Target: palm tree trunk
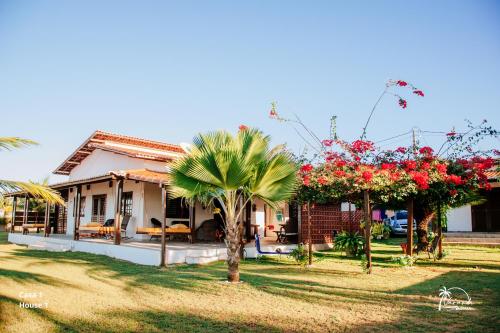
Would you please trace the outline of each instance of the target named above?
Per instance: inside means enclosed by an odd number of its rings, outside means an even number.
[[[240,244],[239,230],[235,220],[233,216],[227,216],[226,236],[227,246],[227,253],[228,275],[228,281],[234,283],[239,282],[239,268],[240,256],[239,252]]]

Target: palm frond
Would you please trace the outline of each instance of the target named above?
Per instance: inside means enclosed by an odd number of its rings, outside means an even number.
[[[25,192],[38,199],[41,199],[50,203],[64,204],[64,201],[58,193],[58,192],[50,188],[45,185],[33,182],[25,182],[5,180],[0,180],[0,196],[8,192],[13,192],[20,191]]]
[[[24,139],[17,137],[0,137],[0,150],[11,150],[15,148],[20,148],[31,145],[35,145],[39,144],[34,141],[28,139]]]

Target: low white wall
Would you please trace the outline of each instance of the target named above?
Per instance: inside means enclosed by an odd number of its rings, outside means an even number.
[[[471,205],[466,205],[464,206],[452,209],[447,212],[447,231],[459,231],[472,232],[472,220]]]

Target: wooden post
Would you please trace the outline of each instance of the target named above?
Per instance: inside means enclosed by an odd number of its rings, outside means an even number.
[[[46,202],[45,214],[44,225],[44,237],[48,237],[49,233],[49,224],[50,210],[51,206],[49,202]]]
[[[116,183],[115,200],[115,214],[114,229],[115,233],[114,238],[114,244],[116,245],[120,245],[121,241],[121,217],[122,205],[123,183],[123,178],[118,178]]]
[[[307,204],[308,218],[308,253],[309,265],[312,265],[312,247],[311,228],[311,215],[310,204],[309,200]]]
[[[190,241],[192,244],[194,241],[195,231],[195,227],[194,222],[195,224],[194,207],[194,201],[193,203],[189,205],[189,225],[191,230]]]
[[[442,203],[438,202],[437,222],[437,236],[439,237],[438,246],[438,259],[441,259],[442,257],[443,250],[442,247],[442,219],[441,204]]]
[[[13,233],[15,232],[14,228],[15,224],[15,220],[17,207],[17,196],[13,196],[12,207],[12,213],[11,228],[10,232]]]
[[[410,256],[414,255],[413,254],[413,226],[414,214],[413,199],[409,199],[407,203],[407,245],[406,254]]]
[[[77,188],[75,199],[75,208],[74,233],[74,240],[79,240],[80,235],[79,231],[80,223],[80,216],[81,196],[81,185],[78,185]]]
[[[167,194],[164,185],[161,185],[162,205],[162,209],[161,232],[161,250],[160,267],[166,267],[166,234],[165,236],[166,228],[166,222],[167,198]]]
[[[364,208],[365,230],[365,252],[367,264],[366,268],[369,275],[372,271],[371,245],[371,219],[370,200],[369,193],[366,189],[363,193]]]
[[[25,194],[24,201],[23,222],[23,224],[27,224],[28,220],[29,204],[29,199],[27,195],[28,194]]]

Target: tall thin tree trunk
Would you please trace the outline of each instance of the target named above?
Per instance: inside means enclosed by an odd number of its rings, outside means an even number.
[[[371,247],[371,221],[372,217],[371,214],[370,203],[369,192],[365,190],[363,193],[364,207],[365,230],[365,252],[367,264],[366,265],[367,272],[369,275],[372,271]]]
[[[226,216],[226,230],[227,252],[228,276],[228,281],[234,283],[239,282],[239,268],[240,256],[239,251],[240,245],[239,228],[235,220],[235,216]]]

